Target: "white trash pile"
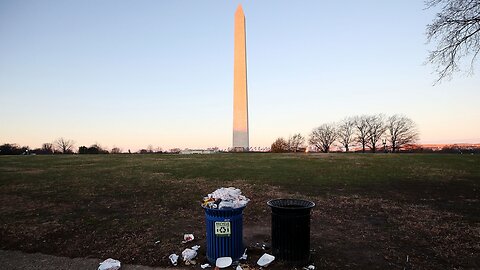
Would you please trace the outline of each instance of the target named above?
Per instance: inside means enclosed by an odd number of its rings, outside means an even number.
[[[202,205],[204,208],[219,209],[238,208],[245,207],[250,200],[242,194],[241,190],[233,187],[226,188],[222,187],[207,195],[204,199]]]

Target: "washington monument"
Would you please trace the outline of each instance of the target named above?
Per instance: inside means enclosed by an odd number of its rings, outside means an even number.
[[[233,151],[248,151],[249,147],[248,114],[247,76],[246,59],[246,44],[245,21],[244,13],[240,4],[235,13],[234,38],[234,80],[233,131]]]

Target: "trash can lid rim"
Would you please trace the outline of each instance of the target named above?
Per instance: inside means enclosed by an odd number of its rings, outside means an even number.
[[[281,198],[279,199],[274,199],[267,201],[267,205],[273,208],[286,209],[309,209],[315,207],[316,204],[313,202],[308,200],[298,199],[293,199]],[[295,207],[291,207],[292,204],[296,206]],[[288,208],[287,205],[290,205]]]
[[[233,208],[224,208],[220,209],[216,208],[209,208],[201,205],[202,208],[206,210],[219,211],[230,211],[243,210],[248,205],[241,206],[243,207]]]

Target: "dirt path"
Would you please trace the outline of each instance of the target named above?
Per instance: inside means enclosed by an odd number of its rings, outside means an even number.
[[[64,269],[75,270],[98,269],[99,263],[103,260],[90,258],[74,258],[60,257],[36,253],[26,253],[18,251],[12,251],[0,250],[0,269],[11,270],[31,270],[35,269],[52,270]],[[155,268],[137,265],[122,265],[121,270],[161,270],[167,268]]]

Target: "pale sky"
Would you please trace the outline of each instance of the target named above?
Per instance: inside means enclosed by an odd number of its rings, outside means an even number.
[[[247,1],[112,1],[0,1],[0,143],[16,143],[36,148],[59,137],[73,139],[77,146],[98,143],[109,149],[114,146],[135,150],[151,145],[167,149],[175,147],[183,148],[230,147],[232,143],[233,63],[233,33],[234,13],[238,4],[242,3],[246,19],[250,141],[252,147],[268,146],[279,136],[287,137],[299,132],[307,136],[314,127],[349,116],[377,113],[407,115],[418,124],[422,143],[480,142],[480,78],[459,73],[451,80],[434,86],[434,66],[423,64],[432,46],[426,44],[425,27],[433,18],[435,10],[424,10],[423,1],[414,0],[398,1],[281,1],[277,0]],[[478,62],[474,71],[480,72]]]

